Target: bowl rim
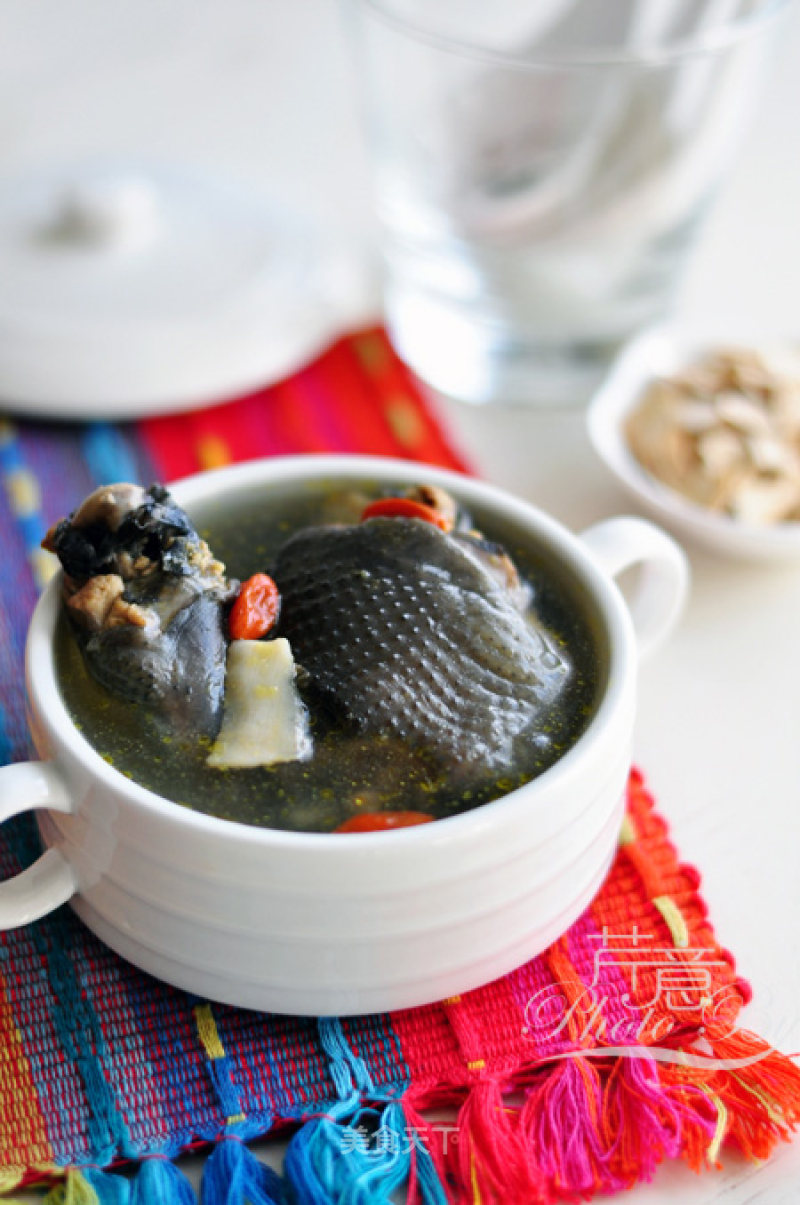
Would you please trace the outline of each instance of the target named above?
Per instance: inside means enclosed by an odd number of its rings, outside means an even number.
[[[214,495],[290,480],[330,478],[413,482],[418,477],[449,488],[499,514],[505,513],[564,555],[569,569],[590,588],[591,603],[605,630],[608,647],[606,686],[588,725],[567,752],[538,777],[501,796],[462,813],[417,826],[385,832],[343,834],[276,829],[213,816],[157,794],[110,765],[74,724],[60,693],[56,674],[53,637],[60,608],[60,571],[54,575],[39,599],[29,626],[26,648],[26,678],[29,704],[52,749],[81,764],[94,781],[146,812],[225,842],[241,841],[283,851],[370,852],[416,848],[447,838],[484,832],[492,817],[512,822],[516,814],[530,809],[559,786],[567,787],[601,744],[605,734],[630,695],[635,678],[636,640],[630,615],[620,591],[579,538],[549,514],[498,487],[461,473],[409,460],[366,455],[314,454],[265,458],[197,473],[166,485],[178,502],[191,513],[193,506],[213,501]]]
[[[587,431],[593,447],[606,466],[631,494],[643,500],[667,522],[679,523],[683,530],[693,532],[707,544],[716,542],[730,550],[751,548],[757,541],[765,551],[800,555],[800,520],[768,525],[753,524],[705,508],[653,476],[634,456],[623,434],[624,422],[632,412],[647,386],[663,374],[647,365],[663,356],[677,359],[673,372],[701,355],[732,346],[755,346],[759,340],[739,334],[698,334],[680,327],[664,324],[646,330],[629,342],[614,361],[605,379],[589,403],[586,414]]]

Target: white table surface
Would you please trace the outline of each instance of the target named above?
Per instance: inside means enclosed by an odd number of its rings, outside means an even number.
[[[166,0],[157,7],[144,4],[7,0],[0,15],[0,116],[3,130],[0,169],[113,145],[123,152],[145,145],[188,148],[194,159],[249,176],[316,220],[361,255],[372,238],[367,180],[339,11],[330,0]],[[635,751],[671,823],[682,856],[703,868],[703,889],[722,943],[736,952],[740,971],[755,987],[746,1021],[786,1051],[800,1051],[800,638],[800,568],[755,567],[727,562],[690,549],[694,581],[689,609],[670,646],[643,669]],[[717,321],[787,333],[800,328],[800,7],[787,14],[780,50],[756,119],[731,178],[701,239],[682,297],[681,316],[689,322]],[[480,473],[546,508],[575,529],[630,507],[589,447],[581,415],[467,408],[442,402],[449,428]],[[760,1167],[726,1157],[724,1172],[696,1177],[679,1166],[664,1166],[653,1183],[626,1196],[628,1205],[785,1204],[800,1201],[800,1140]],[[353,307],[369,309],[369,285]],[[264,1157],[276,1158],[276,1146],[264,1144]],[[200,1162],[185,1163],[194,1179]]]

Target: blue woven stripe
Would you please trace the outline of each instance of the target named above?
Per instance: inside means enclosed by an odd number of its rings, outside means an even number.
[[[140,482],[140,462],[129,440],[121,428],[106,422],[94,422],[85,427],[81,440],[81,447],[88,467],[95,484],[105,484],[121,481]]]
[[[52,1011],[53,1024],[65,1053],[73,1062],[83,1082],[88,1107],[87,1130],[90,1147],[88,1154],[90,1161],[104,1164],[118,1155],[131,1156],[137,1154],[126,1124],[116,1105],[115,1096],[109,1080],[110,1052],[78,967],[73,962],[69,954],[72,944],[63,912],[54,913],[48,925],[33,925],[33,941],[46,964],[53,992]]]
[[[255,1013],[218,1005],[214,1009],[218,1033],[223,1047],[236,1064],[234,1075],[240,1092],[241,1110],[247,1117],[249,1126],[260,1117],[302,1117],[310,1108],[315,1109],[334,1098],[327,1060],[319,1049],[316,1020],[276,1015],[265,1017]]]
[[[11,737],[8,728],[5,707],[0,703],[0,765],[5,764],[13,760],[15,751],[13,747]],[[2,622],[3,618],[0,614],[0,642],[4,643],[6,638]],[[3,658],[0,658],[0,673],[3,672],[2,662]]]
[[[52,990],[46,967],[33,940],[36,925],[0,933],[0,973],[7,975],[14,994],[10,998],[17,1032],[37,1095],[39,1109],[46,1122],[47,1134],[57,1164],[67,1164],[76,1152],[88,1150],[85,1117],[85,1094],[77,1070],[65,1060],[54,1059],[54,1051],[58,1051],[58,1036],[52,1021]],[[27,814],[6,822],[0,830],[0,877],[12,876],[30,864],[39,855],[39,844],[33,817]]]
[[[244,1137],[263,1132],[263,1126],[259,1126],[254,1119],[248,1117],[246,1104],[244,1100],[240,1075],[235,1061],[228,1053],[218,1054],[212,1057],[204,1050],[206,1061],[206,1069],[218,1101],[222,1122],[228,1131]],[[213,1004],[204,1002],[200,1007],[207,1011],[213,1020],[221,1049],[227,1050],[222,1041]],[[271,1126],[275,1112],[268,1106],[264,1115],[267,1126]]]
[[[38,481],[41,497],[41,512],[46,526],[69,514],[96,485],[82,450],[80,437],[83,427],[76,424],[64,424],[51,426],[29,423],[19,423],[17,431],[17,439],[21,457],[27,469]]]
[[[392,1025],[390,1013],[345,1018],[341,1023],[343,1035],[355,1055],[369,1065],[370,1073],[376,1093],[381,1097],[396,1097],[402,1094],[411,1081],[411,1072],[403,1056],[400,1043]]]
[[[318,1019],[318,1028],[321,1045],[330,1059],[330,1069],[337,1095],[342,1104],[349,1106],[357,1102],[364,1096],[371,1096],[374,1091],[374,1085],[368,1069],[364,1061],[353,1052],[343,1032],[341,1019],[333,1017],[323,1017]]]
[[[5,761],[24,759],[30,753],[24,711],[24,647],[27,624],[36,599],[36,590],[28,557],[28,543],[30,535],[19,522],[6,487],[13,474],[20,469],[21,454],[15,430],[0,434],[0,476],[4,482],[0,493],[0,652],[0,760]]]
[[[131,981],[142,977],[131,965],[114,956],[85,932],[75,918],[65,912],[64,921],[69,925],[70,943],[77,974],[104,1035],[107,1054],[103,1061],[107,1080],[130,1135],[130,1143],[137,1152],[161,1151],[168,1140],[168,1129],[154,1072],[152,1057],[154,1052],[146,1031],[135,1024],[128,1001],[127,988]]]
[[[141,1117],[141,1140],[144,1151],[160,1151],[170,1157],[197,1139],[213,1140],[224,1126],[220,1108],[205,1068],[205,1059],[200,1051],[192,1011],[194,999],[131,968],[124,982],[124,996],[120,1005],[130,1029],[147,1035],[150,1087],[158,1103],[159,1117]]]
[[[126,1125],[116,1106],[114,1093],[108,1079],[111,1056],[80,965],[92,940],[88,934],[83,945],[76,941],[76,923],[71,914],[62,907],[45,920],[28,927],[30,938],[46,969],[51,990],[50,1003],[52,1024],[64,1052],[81,1078],[88,1106],[87,1133],[89,1144],[88,1161],[105,1164],[119,1154],[131,1156],[136,1153]],[[23,864],[29,863],[39,851],[39,841],[31,825],[17,828],[20,859]],[[74,1161],[74,1151],[60,1153],[64,1163]]]
[[[0,471],[6,484],[15,476],[27,470],[27,467],[16,427],[10,424],[5,430],[5,437],[0,439]],[[30,512],[14,511],[14,518],[24,537],[26,548],[37,548],[46,530],[41,512],[38,507]]]

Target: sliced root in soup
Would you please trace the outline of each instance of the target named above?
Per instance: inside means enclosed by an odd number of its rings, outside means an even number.
[[[225,698],[222,727],[208,758],[208,766],[221,770],[273,765],[282,762],[306,760],[313,754],[308,714],[295,686],[295,667],[289,643],[286,639],[277,639],[266,643],[253,640],[233,640],[228,651]]]

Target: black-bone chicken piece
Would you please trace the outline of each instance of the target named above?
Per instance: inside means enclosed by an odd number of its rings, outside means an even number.
[[[456,533],[449,535],[418,519],[374,518],[353,526],[310,527],[296,534],[281,548],[272,571],[283,598],[279,634],[287,637],[303,670],[303,690],[342,723],[362,732],[388,733],[430,750],[448,764],[500,770],[512,764],[515,740],[540,718],[566,683],[571,668],[565,654],[556,650],[533,616],[520,611],[518,590],[498,574],[485,544]]]
[[[57,554],[65,571],[64,590],[66,608],[90,673],[112,694],[149,707],[171,732],[215,736],[221,721],[227,643],[224,625],[224,607],[234,588],[185,513],[163,487],[155,485],[146,490],[126,482],[96,489],[69,518],[58,522],[50,531],[43,545]]]

